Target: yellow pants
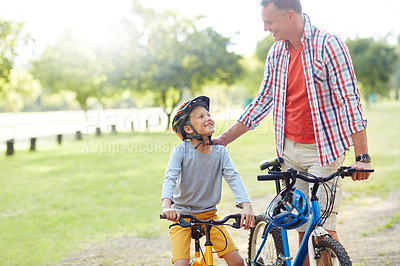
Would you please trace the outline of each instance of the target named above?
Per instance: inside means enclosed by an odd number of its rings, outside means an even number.
[[[169,229],[170,236],[172,255],[171,260],[173,264],[176,260],[185,259],[190,259],[191,230],[191,227],[185,228],[178,226],[174,226]],[[225,226],[217,226],[225,234],[225,238],[222,234],[221,231],[214,227],[213,226],[210,232],[211,240],[213,244],[213,249],[220,252],[217,253],[220,258],[231,251],[238,250],[238,248],[235,244],[229,232]],[[193,215],[194,216],[201,220],[206,220],[210,219],[219,220],[219,218],[216,214],[216,210],[213,210]],[[202,241],[205,237],[203,235]]]

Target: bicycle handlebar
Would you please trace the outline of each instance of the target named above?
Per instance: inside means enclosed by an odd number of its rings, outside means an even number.
[[[175,224],[184,227],[189,227],[193,225],[222,225],[226,224],[227,221],[231,219],[235,219],[235,224],[234,222],[231,226],[234,228],[240,229],[241,215],[242,214],[232,214],[225,217],[221,220],[215,220],[211,219],[207,220],[201,220],[192,215],[188,214],[180,214],[180,217],[179,224]],[[167,219],[166,215],[164,214],[160,214],[160,219]],[[188,222],[186,221],[182,218],[188,218],[191,220]]]
[[[285,178],[292,177],[299,178],[307,182],[314,183],[322,182],[326,182],[332,179],[336,176],[339,175],[343,177],[347,176],[351,176],[354,172],[374,172],[374,169],[365,169],[361,170],[349,167],[340,167],[339,170],[327,177],[323,178],[321,178],[313,176],[312,177],[306,176],[293,169],[289,169],[288,171],[269,171],[268,174],[262,175],[258,175],[257,178],[258,181],[263,181],[284,180]]]

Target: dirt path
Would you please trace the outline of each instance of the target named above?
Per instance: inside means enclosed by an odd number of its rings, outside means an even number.
[[[347,250],[352,260],[354,265],[400,265],[400,223],[395,224],[392,228],[383,228],[395,214],[400,215],[400,190],[391,193],[387,198],[383,199],[377,196],[356,199],[351,205],[343,204],[338,220],[338,229],[340,240]],[[170,253],[169,238],[167,234],[157,238],[141,238],[133,236],[126,236],[96,244],[87,249],[72,255],[58,265],[132,265],[136,266],[143,265],[169,265]],[[231,230],[234,239],[239,246],[241,255],[245,258],[247,250],[248,232],[243,230]],[[256,213],[264,212],[265,203],[271,201],[272,195],[261,198],[253,199]],[[297,232],[290,232],[289,239],[293,242],[292,247],[297,247]],[[218,211],[221,216],[237,211],[233,209],[225,209]],[[217,259],[215,265],[225,265],[222,260]]]

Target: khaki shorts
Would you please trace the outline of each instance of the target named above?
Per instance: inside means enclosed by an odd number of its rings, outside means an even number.
[[[185,228],[178,226],[174,226],[169,229],[170,236],[172,255],[171,260],[173,264],[176,260],[185,259],[190,259],[191,230],[191,227]],[[213,244],[213,249],[220,252],[217,253],[220,258],[226,254],[235,250],[238,250],[238,248],[235,244],[229,232],[225,226],[218,226],[223,232],[225,234],[226,240],[220,231],[216,228],[212,226],[211,233],[211,241]],[[209,211],[192,215],[201,220],[205,220],[212,219],[217,220],[221,219],[216,215],[216,210],[211,210],[213,211]],[[201,239],[202,243],[204,243],[205,235]],[[205,251],[203,248],[203,252]]]
[[[329,165],[321,167],[319,162],[317,144],[304,144],[296,142],[286,137],[285,138],[284,151],[283,158],[285,162],[282,165],[282,169],[285,170],[292,167],[298,171],[307,172],[318,177],[326,177],[338,170],[338,169],[342,164],[345,158],[345,154]],[[334,206],[331,214],[325,222],[323,227],[328,230],[336,231],[336,220],[342,197],[342,178],[339,178],[337,184]],[[307,197],[309,200],[311,192],[312,184],[299,179],[296,179],[295,187],[301,190]],[[323,213],[326,208],[328,200],[327,196],[323,187],[320,186],[317,193],[317,196],[319,200],[320,212]],[[297,228],[297,231],[301,232],[305,232],[309,222]],[[333,180],[326,182],[331,188]]]

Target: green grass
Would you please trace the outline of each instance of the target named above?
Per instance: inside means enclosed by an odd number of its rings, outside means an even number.
[[[395,226],[393,225],[400,223],[400,212],[396,212],[390,219],[388,222],[373,229],[367,232],[365,232],[361,235],[365,236],[371,234],[373,234],[381,232],[387,229],[391,229]]]
[[[61,259],[74,249],[80,248],[82,244],[103,239],[112,234],[112,236],[132,233],[142,236],[154,236],[160,234],[159,222],[155,219],[160,210],[160,195],[165,167],[177,138],[171,134],[153,134],[106,136],[75,142],[65,143],[60,147],[52,147],[32,153],[19,151],[13,157],[0,159],[1,174],[0,189],[0,261],[6,265],[47,264]]]
[[[170,133],[132,134],[104,135],[100,138],[85,136],[82,141],[65,141],[62,146],[48,145],[43,147],[38,143],[38,152],[18,151],[13,157],[0,156],[0,261],[2,265],[47,265],[62,261],[67,256],[93,243],[127,234],[150,237],[165,233],[165,223],[157,219],[161,206],[160,196],[165,169],[174,145],[180,142],[176,135]],[[399,171],[400,167],[400,139],[397,135],[400,130],[400,103],[384,103],[371,106],[366,112],[369,121],[368,131],[370,150],[373,160],[373,166],[376,171],[367,182],[346,182],[346,191],[355,197],[376,193],[385,196],[391,190],[400,187]],[[257,129],[243,136],[228,147],[230,154],[243,178],[249,194],[253,198],[274,192],[274,184],[258,183],[255,176],[259,173],[258,163],[262,160],[274,157],[275,153],[273,131],[271,119],[267,118]],[[222,204],[231,204],[232,194],[224,185]],[[234,121],[218,121],[216,136],[233,122]],[[355,157],[349,152],[348,165]]]
[[[369,152],[372,158],[372,166],[376,172],[369,178],[367,182],[354,182],[349,179],[345,180],[345,189],[351,191],[353,197],[377,193],[385,198],[389,192],[395,188],[400,189],[400,139],[399,135],[400,131],[400,102],[383,102],[372,105],[365,111],[368,121],[367,132],[368,136]],[[354,159],[354,154],[352,149],[346,159],[345,164],[350,165]]]

